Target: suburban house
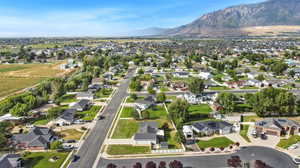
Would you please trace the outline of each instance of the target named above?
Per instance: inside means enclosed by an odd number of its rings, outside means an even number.
[[[49,149],[50,145],[50,143],[56,140],[57,138],[52,130],[48,128],[44,127],[34,127],[26,134],[16,134],[12,136],[12,140],[13,146],[14,144],[17,149],[37,150],[44,150]]]
[[[201,122],[197,122],[192,125],[192,130],[199,134],[207,135],[209,136],[215,134],[220,134],[222,135],[231,133],[233,130],[233,125],[227,122],[223,121],[205,121]]]
[[[3,121],[12,122],[18,122],[23,118],[21,117],[17,117],[13,116],[9,113],[6,114],[2,116],[0,116],[0,122],[5,122]]]
[[[75,119],[75,115],[77,111],[76,109],[66,109],[60,117],[59,117],[55,120],[55,124],[58,126],[71,125],[74,121]]]
[[[133,137],[133,138],[135,145],[155,145],[159,144],[159,139],[160,137],[164,137],[164,132],[163,130],[159,130],[158,127],[157,122],[141,122],[139,126],[139,131]]]
[[[212,78],[213,77],[210,72],[200,72],[199,75],[200,78],[207,80]]]
[[[155,100],[153,96],[150,96],[146,97],[147,98],[141,100],[137,100],[135,103],[135,106],[136,110],[140,112],[145,110],[154,105],[155,104]]]
[[[174,77],[183,78],[188,78],[189,77],[189,73],[187,72],[183,72],[185,71],[181,72],[174,72],[173,75]]]
[[[188,125],[184,125],[183,128],[183,133],[185,137],[185,139],[193,139],[194,137],[193,133],[193,129],[192,126]]]
[[[79,100],[79,101],[75,103],[71,103],[69,106],[70,108],[75,109],[78,111],[83,111],[89,109],[89,108],[91,104],[90,100],[84,99],[83,99]]]
[[[93,93],[87,92],[79,92],[81,93],[77,93],[76,98],[76,99],[81,100],[82,99],[93,100],[94,98],[94,97]]]
[[[103,79],[101,78],[93,78],[91,82],[91,85],[99,85],[103,84]]]
[[[183,83],[185,82],[179,81],[175,81],[177,82],[173,82],[169,85],[173,88],[171,89],[184,91],[188,90],[188,88],[187,84]]]
[[[268,118],[263,120],[262,120],[255,123],[255,130],[256,128],[257,132],[264,133],[271,135],[279,136],[284,135],[290,135],[299,134],[300,132],[300,124],[297,122],[292,120],[275,118]]]
[[[182,97],[190,104],[198,104],[202,102],[202,99],[200,95],[190,94],[184,94]]]
[[[247,72],[247,77],[250,79],[255,79],[259,74],[255,72],[249,72],[248,74]]]
[[[251,80],[248,80],[246,85],[251,86],[257,87],[261,87],[262,86],[262,82],[258,80],[254,79],[249,79]]]
[[[246,82],[247,81],[228,81],[230,82],[225,82],[225,85],[230,88],[239,88],[245,86]]]
[[[22,166],[22,159],[20,155],[18,154],[5,154],[0,157],[0,167],[3,168],[21,168]]]

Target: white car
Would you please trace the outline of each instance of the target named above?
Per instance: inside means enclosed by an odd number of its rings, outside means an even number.
[[[290,146],[289,145],[288,150],[290,150],[297,149],[298,147],[298,145],[296,144],[294,144]]]
[[[300,159],[298,158],[293,158],[294,163],[298,164],[299,166],[300,162]]]

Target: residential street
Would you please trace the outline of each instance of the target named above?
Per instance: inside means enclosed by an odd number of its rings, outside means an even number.
[[[293,162],[289,156],[283,153],[273,149],[264,147],[247,147],[242,149],[235,154],[227,155],[218,155],[198,156],[172,157],[158,158],[136,159],[117,159],[113,160],[101,159],[97,167],[102,168],[106,168],[106,164],[113,163],[119,167],[126,166],[124,167],[129,168],[137,162],[141,162],[143,165],[149,161],[154,161],[158,164],[161,161],[169,162],[174,160],[178,160],[183,163],[184,167],[201,168],[219,168],[227,166],[227,160],[233,155],[238,155],[244,161],[261,160],[263,161],[272,167],[277,168],[295,168],[297,167]]]
[[[100,149],[103,143],[114,118],[123,100],[127,95],[127,90],[131,79],[134,73],[134,71],[130,71],[128,74],[128,78],[122,81],[116,93],[112,98],[112,99],[104,110],[102,115],[105,116],[105,119],[97,121],[96,125],[95,126],[90,132],[80,149],[77,155],[80,157],[78,161],[75,162],[70,164],[69,168],[89,168],[93,167],[94,161],[95,163],[96,158],[100,151]]]

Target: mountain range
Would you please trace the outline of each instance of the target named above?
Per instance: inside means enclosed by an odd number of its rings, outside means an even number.
[[[174,28],[166,29],[160,29],[156,28],[156,32],[149,33],[153,35],[156,33],[157,35],[174,36],[197,37],[213,37],[236,36],[250,35],[254,30],[254,34],[258,32],[273,33],[279,30],[279,28],[283,32],[296,32],[300,33],[300,0],[268,0],[263,2],[254,4],[240,5],[230,7],[210,13],[204,15],[197,19],[191,23]]]

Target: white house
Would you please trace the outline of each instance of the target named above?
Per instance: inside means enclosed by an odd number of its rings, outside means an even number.
[[[192,126],[188,125],[184,125],[183,128],[183,133],[185,137],[185,139],[190,139],[194,138]]]
[[[78,100],[84,99],[89,100],[93,100],[94,99],[94,95],[92,93],[86,92],[81,92],[77,94],[76,97]]]
[[[197,75],[201,78],[207,80],[212,78],[213,77],[210,72],[201,72]]]
[[[55,124],[58,126],[70,125],[73,124],[73,123],[75,119],[75,117],[76,109],[68,109],[64,111],[62,115],[55,120]]]

